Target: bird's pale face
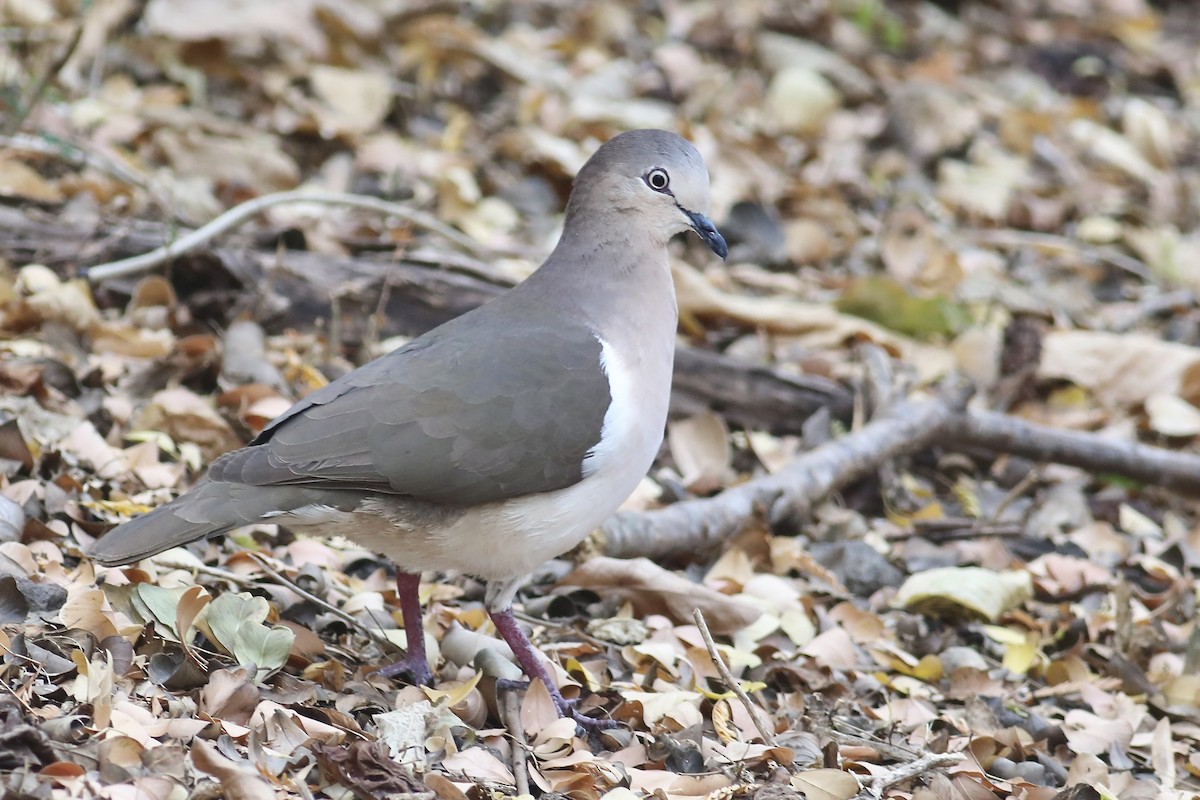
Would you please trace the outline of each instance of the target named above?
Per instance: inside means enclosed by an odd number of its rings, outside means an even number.
[[[723,258],[727,255],[727,245],[709,217],[711,203],[708,175],[697,155],[696,161],[662,158],[649,162],[622,176],[620,183],[621,191],[636,207],[646,223],[663,232],[665,239],[688,230],[694,230],[716,254]]]

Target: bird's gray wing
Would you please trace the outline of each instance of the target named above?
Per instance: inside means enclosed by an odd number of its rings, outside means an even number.
[[[527,318],[518,325],[487,325],[486,314],[470,313],[318,390],[277,419],[248,447],[223,455],[210,466],[209,479],[250,485],[373,490],[444,504],[477,504],[567,487],[581,480],[585,454],[598,443],[610,398],[609,384],[601,366],[601,344],[585,325],[552,319],[536,324]]]

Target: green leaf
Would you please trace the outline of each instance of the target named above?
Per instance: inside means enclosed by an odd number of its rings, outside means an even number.
[[[244,593],[224,593],[213,600],[203,611],[196,624],[203,630],[214,645],[237,660],[240,665],[255,665],[258,671],[256,677],[259,681],[286,662],[294,640],[294,633],[286,627],[264,625],[271,610],[266,599]]]
[[[956,334],[969,325],[972,317],[967,307],[944,296],[914,297],[891,277],[877,276],[857,280],[848,285],[835,305],[839,311],[873,321],[894,331],[921,339],[926,339]]]
[[[169,589],[146,583],[142,583],[137,586],[133,599],[133,604],[143,616],[143,621],[153,621],[159,634],[172,642],[180,642],[180,635],[176,628],[177,611],[182,597],[189,587],[180,587]]]
[[[236,657],[236,647],[239,637],[239,629],[244,624],[259,625],[264,622],[269,613],[269,605],[265,599],[244,593],[223,593],[213,600],[208,606],[197,624],[214,644],[224,652]]]
[[[260,679],[270,672],[282,666],[286,661],[291,649],[295,636],[291,630],[283,626],[268,627],[262,624],[246,621],[238,628],[236,641],[234,647],[234,655],[240,664],[245,665],[254,664],[258,669],[258,675]]]

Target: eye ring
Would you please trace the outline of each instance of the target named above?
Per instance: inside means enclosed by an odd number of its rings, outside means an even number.
[[[663,168],[654,168],[644,176],[644,180],[648,187],[655,191],[663,193],[667,193],[670,183],[670,179],[668,173]]]

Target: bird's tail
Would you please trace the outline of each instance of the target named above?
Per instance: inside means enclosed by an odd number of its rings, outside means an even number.
[[[103,536],[88,549],[87,556],[105,566],[123,565],[161,553],[171,548],[219,535],[234,528],[260,521],[265,515],[279,508],[277,500],[270,491],[246,492],[247,487],[222,482],[204,481],[185,494],[167,504],[118,526]]]

